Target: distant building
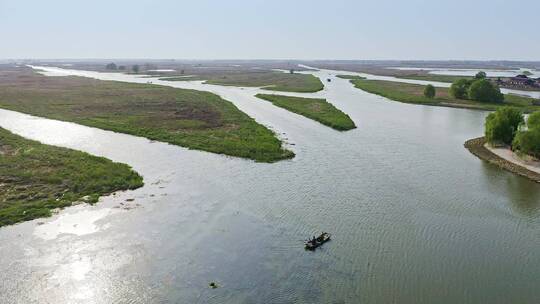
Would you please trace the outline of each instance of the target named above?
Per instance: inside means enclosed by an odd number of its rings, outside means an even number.
[[[526,75],[521,74],[511,78],[508,80],[508,84],[512,85],[516,85],[529,86],[535,85],[535,81],[532,79],[531,79]]]
[[[499,77],[495,80],[491,81],[495,81],[497,85],[502,86],[510,87],[511,88],[515,87],[516,88],[540,88],[540,78],[534,79],[536,78],[529,78],[527,75],[521,74],[514,77],[507,78],[503,78]]]

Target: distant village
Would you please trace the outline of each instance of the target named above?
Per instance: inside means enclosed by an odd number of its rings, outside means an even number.
[[[514,77],[506,78],[502,78],[498,77],[496,81],[499,86],[516,88],[529,89],[533,89],[540,88],[540,78],[532,78],[524,74],[521,74]]]

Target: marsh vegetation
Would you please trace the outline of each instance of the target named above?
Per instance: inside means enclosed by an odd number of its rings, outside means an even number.
[[[219,85],[249,87],[262,87],[266,90],[296,92],[316,92],[325,88],[320,79],[312,75],[295,73],[289,73],[262,71],[249,72],[219,73],[200,75],[192,75],[187,77],[179,76],[173,76],[160,78],[160,80],[173,81],[206,80],[206,83]]]
[[[69,206],[76,201],[83,201],[89,203],[96,203],[99,196],[120,190],[134,189],[143,186],[143,179],[127,165],[113,162],[107,159],[68,149],[46,145],[20,137],[0,127],[0,226],[8,225],[50,215],[52,209]]]
[[[311,98],[295,97],[278,95],[260,94],[256,94],[257,97],[271,102],[275,105],[286,109],[292,112],[299,114],[333,128],[337,130],[344,131],[356,128],[354,123],[349,116],[324,99]]]
[[[80,77],[49,77],[38,75],[27,68],[0,72],[0,107],[47,118],[75,122],[80,124],[144,137],[174,144],[189,148],[252,159],[257,161],[270,162],[293,157],[293,153],[283,148],[280,141],[272,131],[261,125],[227,101],[212,93],[193,90],[179,89],[162,86],[98,80]]]

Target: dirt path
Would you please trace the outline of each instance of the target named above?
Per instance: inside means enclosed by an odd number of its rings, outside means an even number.
[[[520,166],[527,168],[527,169],[540,174],[540,161],[530,159],[530,160],[525,159],[521,158],[515,153],[509,149],[505,148],[497,148],[489,147],[486,143],[485,147],[492,152],[498,156],[508,161]]]

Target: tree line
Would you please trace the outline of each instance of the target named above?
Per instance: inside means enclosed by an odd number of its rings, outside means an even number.
[[[112,62],[108,64],[104,67],[108,70],[122,70],[122,71],[127,69],[126,66],[122,65],[117,66],[114,62]],[[140,69],[140,66],[138,65],[133,65],[132,67],[131,65],[131,69],[134,73],[138,73]]]
[[[453,82],[449,90],[451,96],[457,99],[470,100],[482,102],[500,103],[504,102],[504,96],[501,92],[499,87],[486,78],[486,73],[480,70],[473,79],[469,79],[463,78]],[[429,83],[424,90],[424,96],[431,99],[435,97],[436,93],[435,87]]]
[[[499,87],[486,78],[486,73],[481,71],[477,73],[474,79],[460,79],[451,84],[450,93],[454,98],[461,99],[466,99],[483,102],[501,103],[504,102],[504,96],[501,92]]]

